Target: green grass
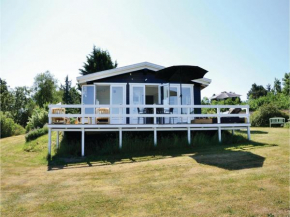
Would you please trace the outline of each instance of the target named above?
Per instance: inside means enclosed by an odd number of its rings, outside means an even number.
[[[198,145],[205,142],[203,137],[193,140],[193,147],[178,149],[152,150],[143,154],[139,152],[119,153],[115,155],[65,158],[64,156],[56,157],[56,150],[53,148],[53,157],[49,164],[46,160],[47,148],[47,134],[25,144],[24,135],[1,139],[1,215],[6,216],[159,216],[287,216],[289,212],[289,129],[281,128],[252,128],[252,143],[242,139],[235,145],[232,139],[223,144],[216,144]],[[55,146],[56,134],[53,133],[53,147]],[[241,137],[245,136],[246,132],[240,132]]]

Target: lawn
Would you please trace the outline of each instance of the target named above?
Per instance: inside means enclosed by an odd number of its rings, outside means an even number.
[[[238,146],[234,145],[220,145],[189,152],[170,154],[135,156],[112,161],[95,161],[87,159],[82,160],[78,163],[67,163],[63,165],[47,165],[46,157],[47,149],[47,134],[34,141],[37,148],[30,151],[24,151],[24,135],[1,139],[1,210],[2,216],[285,216],[289,215],[289,130],[284,128],[252,128],[252,142],[246,142]]]

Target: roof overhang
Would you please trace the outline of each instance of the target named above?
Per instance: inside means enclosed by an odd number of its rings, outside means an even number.
[[[77,82],[82,85],[90,81],[92,81],[102,79],[109,77],[123,74],[127,73],[144,69],[148,69],[153,71],[157,71],[164,68],[163,66],[158,65],[147,62],[141,62],[143,63],[139,63],[122,67],[117,68],[103,71],[90,74],[78,77],[77,78]]]
[[[202,88],[203,89],[208,86],[211,82],[213,80],[206,78],[201,78],[199,79],[191,80],[196,83],[200,83]]]
[[[85,84],[88,82],[106,78],[114,76],[132,72],[144,69],[148,69],[153,71],[157,71],[162,69],[166,67],[155,64],[147,62],[142,62],[140,63],[112,69],[93,73],[86,75],[77,77],[77,82],[81,85]],[[211,83],[211,79],[206,78],[202,78],[200,79],[192,80],[193,82],[200,83],[202,88],[202,89],[206,87]]]

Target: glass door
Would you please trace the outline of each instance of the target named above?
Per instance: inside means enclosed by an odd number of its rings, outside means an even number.
[[[140,111],[143,111],[145,103],[145,86],[137,85],[133,85],[135,86],[131,86],[130,93],[130,105],[138,105],[135,107],[130,109],[130,114],[138,114],[138,109],[137,109],[138,107]],[[137,117],[134,117],[130,118],[130,123],[133,124],[137,124],[138,122],[138,118]],[[139,118],[140,122],[139,123],[144,123],[145,118]]]
[[[190,87],[182,87],[182,105],[191,105],[192,103],[192,88]],[[186,108],[182,108],[182,114],[187,114],[188,109]],[[187,118],[183,118],[182,122],[187,122]],[[190,109],[189,113],[193,112],[192,111],[192,109]]]
[[[82,88],[82,104],[85,105],[94,105],[95,103],[95,86],[93,85],[83,85]],[[85,114],[94,114],[94,108],[85,108]],[[94,118],[85,118],[84,122],[87,123],[93,123],[94,125]]]
[[[125,105],[125,87],[120,85],[111,85],[111,105]],[[112,117],[111,119],[111,123],[114,124],[125,124],[125,122],[126,118],[120,117]],[[126,108],[118,107],[120,108],[112,108],[111,110],[111,114],[125,114]]]

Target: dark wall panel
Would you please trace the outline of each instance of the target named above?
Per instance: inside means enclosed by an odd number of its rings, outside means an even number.
[[[195,84],[194,87],[194,104],[197,105],[201,105],[201,88],[200,84]],[[194,113],[201,114],[201,110],[202,109],[198,108],[194,111],[197,111]]]

